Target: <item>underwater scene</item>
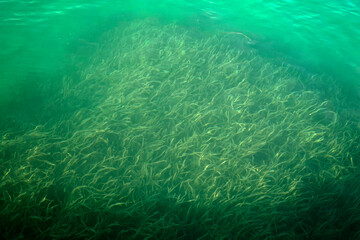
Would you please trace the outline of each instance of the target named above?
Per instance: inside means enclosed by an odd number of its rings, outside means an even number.
[[[70,1],[62,0],[47,1],[35,0],[30,1],[0,0],[0,239],[184,239],[360,239],[360,2],[352,0],[308,1],[286,0],[219,1],[199,0]]]

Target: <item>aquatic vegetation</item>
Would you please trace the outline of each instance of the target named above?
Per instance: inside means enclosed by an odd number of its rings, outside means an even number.
[[[272,63],[250,51],[238,52],[231,47],[231,36],[222,34],[196,33],[173,23],[164,25],[153,19],[135,21],[119,26],[104,35],[97,50],[88,61],[80,64],[78,81],[71,76],[64,76],[64,90],[52,99],[59,110],[74,105],[73,113],[51,124],[37,127],[17,137],[2,139],[0,147],[1,171],[0,187],[3,192],[0,203],[1,234],[7,238],[24,238],[35,237],[39,239],[57,238],[132,239],[207,239],[299,239],[329,236],[350,238],[360,235],[356,227],[360,213],[357,209],[359,188],[356,184],[348,185],[359,172],[359,133],[352,123],[338,118],[335,100],[321,98],[316,89],[308,88],[308,83],[320,79],[317,75],[306,78],[292,67]]]

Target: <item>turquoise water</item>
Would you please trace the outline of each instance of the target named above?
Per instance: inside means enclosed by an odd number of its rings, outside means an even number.
[[[0,80],[6,91],[8,87],[12,87],[18,75],[25,75],[35,71],[41,74],[53,74],[66,64],[66,55],[70,49],[79,43],[79,39],[92,40],[105,31],[109,29],[122,19],[137,17],[155,16],[177,21],[191,25],[198,25],[210,31],[218,29],[231,32],[239,31],[245,33],[255,41],[254,47],[260,50],[261,54],[284,57],[286,61],[312,72],[331,75],[338,80],[359,86],[360,64],[359,56],[360,42],[360,6],[356,1],[329,1],[325,3],[317,1],[164,1],[133,1],[129,3],[121,1],[98,1],[84,2],[54,1],[50,3],[42,1],[1,1],[0,19],[2,48],[0,57],[2,63]]]
[[[165,239],[355,239],[359,237],[360,167],[360,4],[355,1],[235,1],[189,1],[185,0],[143,1],[39,1],[0,1],[0,193],[0,235],[7,239]]]

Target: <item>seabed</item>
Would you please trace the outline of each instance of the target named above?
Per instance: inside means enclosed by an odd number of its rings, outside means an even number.
[[[311,82],[331,81],[320,76],[304,74],[289,65],[273,63],[245,46],[247,39],[241,36],[225,34],[196,33],[175,23],[165,25],[154,19],[146,19],[124,24],[104,34],[91,58],[78,64],[77,73],[64,76],[61,91],[49,101],[49,111],[67,112],[61,117],[31,128],[20,134],[5,132],[0,142],[0,223],[0,233],[4,239],[263,239],[360,239],[359,162],[359,127],[357,122],[342,116],[338,106],[343,105],[341,96],[335,86],[326,98],[319,89],[309,87]],[[232,48],[234,41],[243,46],[243,50]]]

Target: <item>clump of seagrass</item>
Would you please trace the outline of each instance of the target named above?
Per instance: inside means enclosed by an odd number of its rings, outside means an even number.
[[[344,223],[331,215],[340,207],[349,224],[353,224],[359,216],[359,210],[348,211],[360,201],[339,201],[339,197],[353,198],[359,191],[356,185],[342,193],[343,179],[349,179],[358,169],[358,162],[354,163],[352,154],[357,151],[352,128],[338,120],[336,112],[329,100],[320,99],[316,91],[307,89],[306,84],[309,79],[301,79],[296,70],[272,63],[249,51],[240,52],[233,49],[227,35],[203,33],[194,35],[185,28],[175,24],[163,25],[153,19],[135,21],[125,26],[120,26],[105,34],[97,51],[81,71],[81,81],[75,84],[69,76],[64,78],[65,89],[57,100],[67,105],[78,98],[83,102],[72,116],[51,126],[38,127],[12,142],[1,141],[1,156],[8,156],[1,175],[2,205],[0,218],[11,220],[0,230],[10,238],[16,235],[22,225],[22,236],[39,236],[43,238],[135,238],[174,239],[181,238],[242,239],[315,238],[325,235],[344,236]],[[26,147],[9,156],[5,153],[8,149],[21,144]],[[356,236],[352,231],[345,234]]]

